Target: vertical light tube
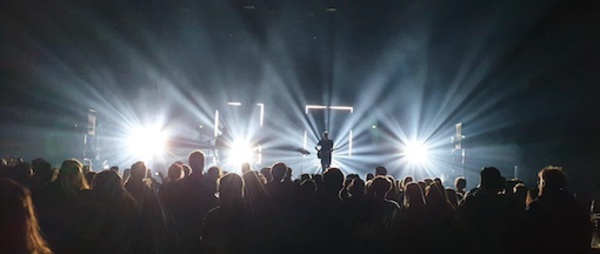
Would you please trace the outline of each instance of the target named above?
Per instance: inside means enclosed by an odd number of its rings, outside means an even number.
[[[259,126],[261,127],[263,126],[264,118],[264,104],[262,103],[258,103],[256,104],[260,107],[259,122]]]
[[[214,137],[217,137],[219,132],[219,111],[217,110],[216,109],[215,114],[214,133]]]

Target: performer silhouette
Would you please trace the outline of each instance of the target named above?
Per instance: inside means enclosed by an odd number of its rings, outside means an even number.
[[[334,146],[333,140],[329,139],[329,136],[327,131],[323,132],[321,140],[319,141],[315,147],[317,151],[317,155],[318,157],[321,161],[321,167],[323,172],[328,168],[330,167],[332,159],[333,146]]]

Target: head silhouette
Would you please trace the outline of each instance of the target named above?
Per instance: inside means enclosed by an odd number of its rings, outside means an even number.
[[[368,173],[366,176],[366,180],[368,181],[373,180],[375,176],[371,173]]]
[[[288,170],[288,169],[287,165],[281,162],[278,162],[273,165],[271,169],[271,175],[274,183],[275,182],[281,182],[285,176]]]
[[[218,189],[219,193],[219,198],[221,205],[226,207],[229,206],[233,206],[241,203],[243,199],[244,195],[244,183],[243,178],[236,174],[230,173],[225,175],[219,179]]]
[[[455,181],[455,184],[456,190],[461,191],[462,191],[466,188],[467,184],[467,182],[465,178],[463,177],[457,177]]]
[[[376,176],[373,180],[371,184],[371,188],[373,188],[373,192],[376,198],[379,199],[384,199],[386,195],[392,188],[392,186],[390,180],[384,176],[380,175],[381,176]]]
[[[216,182],[221,176],[221,169],[217,166],[211,166],[207,171],[206,176],[207,178],[212,180]]]
[[[539,187],[541,196],[544,194],[558,192],[565,189],[567,180],[566,175],[563,170],[559,167],[548,166],[541,170],[538,174],[540,181]]]
[[[413,182],[411,182],[406,185],[404,193],[404,197],[403,204],[406,207],[421,205],[425,205],[425,201],[421,186],[418,185],[420,184]]]
[[[122,180],[116,172],[112,170],[104,170],[96,175],[92,184],[93,188],[92,187],[93,192],[98,193],[103,196],[108,197],[116,197],[120,195],[125,191],[123,185]]]
[[[89,186],[83,174],[83,167],[82,163],[75,159],[68,159],[63,162],[59,171],[58,179],[57,180],[60,185],[62,190],[69,196],[75,196],[79,195],[79,191],[83,189],[89,189]]]
[[[325,190],[326,193],[331,194],[336,194],[343,188],[344,180],[344,176],[340,169],[338,168],[333,167],[333,168],[326,169],[328,170],[323,174],[323,186]]]
[[[403,181],[402,179],[402,185],[404,189],[408,183],[414,182],[414,181],[413,177],[409,175],[409,176],[404,177]]]
[[[44,160],[40,158],[39,158],[32,161],[32,168],[35,174],[42,184],[50,183],[53,179],[54,175],[54,170],[49,162]]]
[[[246,173],[247,172],[252,171],[252,167],[251,166],[248,162],[244,162],[243,164],[242,162],[241,170],[242,174]]]
[[[438,182],[434,182],[426,188],[425,199],[428,206],[437,207],[441,207],[447,205],[449,202],[446,195],[447,195],[442,185]]]
[[[491,192],[495,192],[499,191],[503,189],[503,184],[504,184],[500,173],[499,170],[494,167],[484,167],[480,173],[480,180],[481,178],[480,187],[482,189]]]
[[[172,181],[176,181],[180,179],[182,177],[183,173],[183,167],[179,164],[174,163],[174,164],[171,165],[168,170],[167,175],[171,182]]]
[[[362,179],[358,178],[354,178],[348,187],[348,192],[354,197],[360,197],[365,195],[365,183]]]
[[[130,179],[128,180],[136,181],[140,181],[145,178],[147,177],[148,170],[144,162],[142,161],[138,161],[131,166],[130,175]]]
[[[266,181],[266,182],[270,182],[272,181],[271,168],[267,167],[265,167],[261,169],[260,172],[264,177]]]
[[[205,154],[201,151],[199,150],[195,150],[190,154],[188,158],[188,162],[192,170],[191,174],[194,175],[202,175],[203,173],[205,161]]]
[[[385,176],[385,174],[386,176],[388,172],[387,169],[383,166],[377,166],[375,169],[375,174],[376,176],[381,175]]]

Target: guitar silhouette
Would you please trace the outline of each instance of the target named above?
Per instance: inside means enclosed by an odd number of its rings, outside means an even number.
[[[317,156],[320,160],[322,158],[322,154],[327,153],[331,153],[338,148],[333,148],[327,151],[328,150],[324,150],[317,148],[319,147],[315,147],[315,149],[317,152]]]

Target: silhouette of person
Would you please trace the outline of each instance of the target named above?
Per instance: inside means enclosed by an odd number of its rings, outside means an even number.
[[[176,218],[177,227],[181,237],[182,247],[182,253],[188,253],[193,252],[197,246],[197,241],[200,237],[201,231],[200,225],[209,211],[218,205],[215,195],[215,183],[220,174],[211,173],[216,170],[211,170],[205,175],[203,174],[206,160],[205,154],[201,151],[195,149],[188,157],[188,163],[192,171],[190,175],[180,180],[181,192],[181,200],[186,203],[182,207],[182,215]]]
[[[149,188],[148,169],[146,165],[143,161],[138,161],[131,166],[131,175],[124,187],[128,191],[139,206],[140,210],[135,226],[140,232],[133,241],[132,248],[137,248],[139,253],[150,252],[154,249],[162,248],[164,233],[165,233],[164,214],[158,196],[150,186]]]
[[[480,181],[479,188],[471,194],[467,195],[459,207],[458,211],[458,217],[463,225],[468,236],[471,240],[465,251],[468,253],[512,253],[509,249],[514,247],[509,241],[511,223],[515,219],[510,217],[509,207],[504,198],[498,194],[504,187],[504,180],[499,170],[493,167],[484,167],[480,173]]]
[[[367,217],[363,222],[362,229],[360,232],[359,239],[363,244],[362,248],[368,247],[368,250],[374,253],[391,253],[391,246],[390,244],[394,242],[396,220],[400,210],[400,205],[393,200],[386,198],[387,194],[393,189],[391,180],[382,175],[378,175],[373,180],[370,185],[373,191],[373,196],[371,196],[369,213]]]
[[[89,186],[83,174],[83,164],[75,159],[68,159],[63,162],[60,168],[57,180],[52,182],[36,200],[36,206],[39,217],[40,226],[47,237],[48,242],[54,251],[58,253],[64,253],[79,252],[79,244],[81,240],[82,234],[86,229],[82,217],[89,212],[88,203],[93,201],[89,197]]]
[[[90,208],[88,213],[84,214],[84,219],[86,230],[82,238],[82,253],[131,253],[135,250],[132,244],[133,240],[137,235],[130,232],[137,229],[134,223],[139,211],[139,208],[133,197],[125,189],[123,183],[119,175],[113,170],[104,170],[96,175],[92,183],[92,188],[89,196],[94,201],[89,204]]]
[[[588,253],[591,239],[589,218],[586,209],[576,201],[572,193],[566,189],[566,176],[561,168],[553,167],[546,167],[539,172],[539,185],[540,193],[538,198],[529,205],[526,216],[526,220],[527,234],[532,237],[528,240],[529,245],[526,247],[527,253]]]
[[[428,244],[428,237],[429,233],[427,225],[427,218],[423,216],[426,212],[427,207],[426,206],[425,197],[421,186],[416,182],[408,182],[405,187],[401,217],[401,226],[399,227],[400,235],[400,239],[398,246],[400,246],[405,253],[416,253],[423,252],[422,248]]]
[[[346,230],[339,230],[346,226],[346,214],[344,211],[344,204],[339,194],[344,187],[345,177],[343,173],[339,168],[331,167],[326,170],[322,177],[323,181],[322,187],[324,191],[318,201],[316,214],[320,215],[314,219],[315,227],[315,232],[319,232],[320,236],[315,243],[318,247],[320,253],[346,253],[345,249],[348,239],[350,239],[349,234]]]
[[[245,237],[245,231],[246,219],[243,208],[244,192],[244,181],[239,175],[230,173],[220,178],[218,186],[219,196],[219,206],[208,212],[201,229],[201,250],[207,253],[243,253],[246,246]]]
[[[53,253],[42,234],[35,214],[30,192],[25,188],[16,182],[6,179],[0,179],[0,253],[36,253],[40,254]]]
[[[315,147],[315,148],[318,152],[317,153],[318,157],[321,161],[322,172],[325,172],[326,169],[330,167],[332,159],[332,155],[334,144],[333,140],[329,139],[329,135],[328,132],[324,132],[323,131],[321,140],[319,141]]]
[[[456,197],[458,200],[459,205],[464,199],[466,195],[466,191],[465,191],[467,184],[467,182],[465,178],[463,177],[457,177],[455,181],[456,193]]]

